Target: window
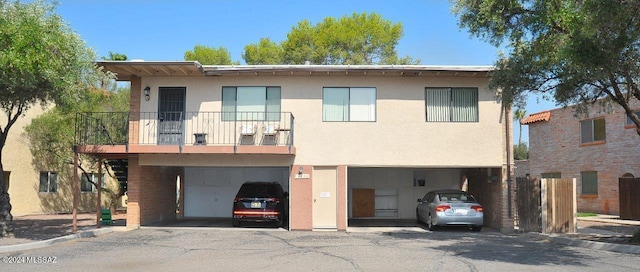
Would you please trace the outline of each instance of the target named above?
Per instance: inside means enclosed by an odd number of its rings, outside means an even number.
[[[581,128],[581,143],[588,143],[598,141],[605,141],[605,120],[603,117],[598,119],[586,120],[580,122]]]
[[[81,175],[81,191],[84,192],[96,192],[97,190],[95,185],[90,182],[91,181],[97,184],[99,175],[96,173],[89,173],[86,175],[84,174]],[[105,177],[103,174],[102,183],[102,188],[105,188]],[[89,179],[87,179],[87,175],[89,176]]]
[[[595,171],[587,171],[585,172],[581,172],[581,176],[582,188],[581,194],[586,195],[597,195],[598,193],[598,183],[597,172]]]
[[[634,124],[630,117],[625,115],[626,117],[626,124],[627,126],[631,126],[634,125]],[[635,114],[640,117],[640,111],[636,111]]]
[[[241,121],[255,121],[259,120],[280,121],[281,99],[281,91],[280,87],[223,87],[222,92],[222,115],[223,121],[232,121],[236,120]]]
[[[323,121],[336,121],[340,122],[351,121],[376,121],[376,89],[360,87],[356,88],[343,88],[327,87],[323,89]]]
[[[40,172],[40,177],[39,192],[46,192],[50,193],[57,192],[58,184],[58,173],[54,172]]]
[[[426,115],[426,122],[478,122],[478,88],[426,88],[425,91]]]

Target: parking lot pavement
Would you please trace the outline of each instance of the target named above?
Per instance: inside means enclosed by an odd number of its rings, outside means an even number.
[[[574,247],[530,239],[523,235],[506,235],[493,231],[472,232],[461,228],[446,228],[435,232],[411,231],[369,232],[340,232],[276,231],[254,227],[233,229],[154,227],[119,233],[115,232],[39,249],[9,253],[0,253],[2,271],[85,271],[92,266],[101,270],[130,271],[245,271],[250,270],[277,271],[637,271],[640,256]],[[48,263],[14,263],[26,260],[34,260],[40,256]]]
[[[0,238],[0,252],[11,252],[48,246],[64,241],[102,234],[114,230],[123,230],[126,223],[126,214],[122,213],[114,215],[114,226],[103,226],[99,230],[95,228],[96,214],[78,214],[78,228],[80,233],[76,235],[71,234],[72,215],[68,214],[19,216],[14,219],[15,237],[11,238]],[[627,239],[640,228],[640,221],[618,220],[613,216],[598,216],[596,217],[578,218],[578,234],[546,235],[527,235],[538,240],[545,240],[560,243],[606,250],[631,253],[640,252],[640,245],[632,245],[621,243],[621,239]],[[223,218],[203,219],[183,220],[151,226],[146,228],[162,230],[183,228],[187,230],[197,228],[207,229],[211,231],[236,231],[249,232],[258,230],[263,231],[286,231],[286,229],[278,228],[263,229],[258,226],[250,226],[243,228],[231,228],[230,220]],[[376,221],[377,224],[367,226],[364,222],[350,220],[347,233],[430,233],[424,226],[416,226],[413,220],[400,220],[400,226],[387,225],[390,221]],[[483,233],[492,232],[487,227]]]

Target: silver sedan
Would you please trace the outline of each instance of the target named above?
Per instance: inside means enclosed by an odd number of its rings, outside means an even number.
[[[418,199],[418,204],[416,210],[416,215],[418,223],[426,223],[429,230],[434,230],[439,226],[468,226],[474,231],[481,231],[483,224],[483,207],[477,202],[473,196],[464,191],[458,190],[435,190],[427,193],[422,199]]]

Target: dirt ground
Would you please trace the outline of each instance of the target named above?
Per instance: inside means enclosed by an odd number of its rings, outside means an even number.
[[[26,243],[50,239],[67,235],[72,234],[73,214],[44,214],[42,215],[27,215],[14,217],[13,223],[14,229],[14,237],[8,238],[0,238],[0,246],[7,245]],[[94,228],[96,225],[97,214],[82,213],[77,215],[77,225],[79,231],[89,228]],[[119,226],[125,226],[126,213],[121,213],[111,216],[114,221],[114,225]]]

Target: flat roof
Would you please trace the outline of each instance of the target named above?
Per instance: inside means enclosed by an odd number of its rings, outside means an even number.
[[[495,70],[495,66],[440,66],[418,65],[202,65],[196,61],[97,61],[96,65],[116,74],[118,80],[129,80],[133,77],[158,76],[241,76],[245,75],[262,76],[273,75],[278,76],[320,76],[324,75],[335,76],[351,76],[355,75],[364,76],[423,76],[427,77],[438,76],[485,77],[490,77],[491,72]]]

